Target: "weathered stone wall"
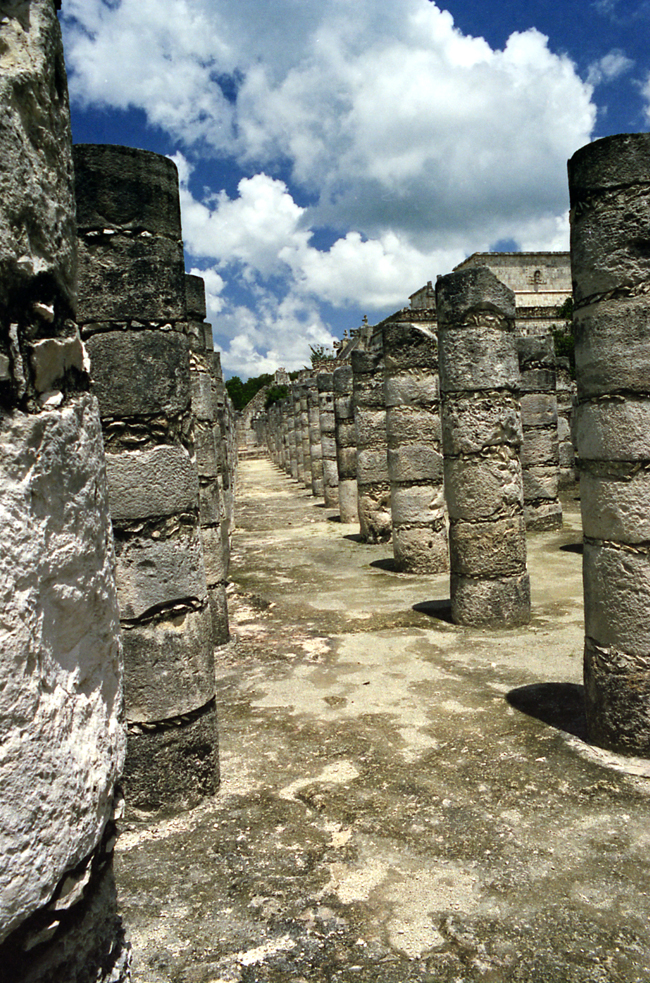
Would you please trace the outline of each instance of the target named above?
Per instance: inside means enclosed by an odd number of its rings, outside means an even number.
[[[79,244],[79,319],[93,362],[93,389],[99,402],[106,449],[110,504],[116,543],[116,573],[125,658],[125,705],[129,731],[124,781],[128,805],[140,809],[183,808],[214,792],[219,782],[212,630],[199,517],[199,485],[195,458],[196,422],[192,412],[189,343],[177,173],[171,160],[149,152],[114,146],[79,145],[74,148]]]
[[[451,609],[456,624],[511,627],[530,621],[530,588],[526,565],[526,548],[521,461],[518,455],[523,437],[518,396],[520,382],[515,337],[515,295],[485,267],[467,269],[440,278],[436,284],[445,487],[450,523]]]
[[[88,363],[74,319],[76,248],[69,111],[61,40],[53,0],[34,0],[29,4],[3,4],[0,93],[0,581],[3,600],[0,633],[0,959],[0,975],[12,983],[72,983],[126,978],[128,971],[116,909],[112,861],[115,784],[122,770],[125,738],[122,716],[122,667],[112,539],[98,402],[89,393]]]
[[[584,664],[587,723],[592,738],[607,748],[627,754],[650,756],[650,399],[650,349],[648,344],[650,256],[647,246],[650,205],[650,134],[625,134],[599,140],[579,150],[569,161],[571,213],[571,251],[575,301],[576,371],[579,402],[576,423],[584,544],[585,657]]]
[[[437,338],[430,325],[409,322],[398,315],[382,324],[385,377],[386,424],[394,557],[398,568],[405,571],[437,573],[448,569],[448,544],[443,483],[443,462],[441,432]]]

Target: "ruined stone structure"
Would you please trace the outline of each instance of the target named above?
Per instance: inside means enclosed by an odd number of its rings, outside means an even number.
[[[570,256],[568,252],[479,252],[471,255],[456,267],[455,271],[486,266],[504,283],[514,291],[516,300],[516,328],[521,335],[547,334],[551,328],[562,323],[559,311],[562,305],[572,295]]]
[[[334,370],[333,378],[337,467],[339,479],[338,494],[340,519],[342,523],[358,523],[357,463],[356,432],[354,417],[353,386],[353,373],[351,365],[344,365]]]
[[[309,451],[311,466],[311,491],[314,496],[320,498],[324,497],[323,463],[320,424],[320,407],[317,377],[313,376],[308,380],[307,387],[308,417]]]
[[[530,530],[546,530],[562,527],[562,508],[558,498],[558,471],[559,467],[557,399],[556,395],[555,356],[552,335],[517,337],[517,347],[521,380],[520,385],[520,401],[523,430],[521,457],[523,472],[524,507],[526,528]]]
[[[307,489],[311,490],[313,486],[311,454],[310,449],[309,406],[309,388],[310,380],[305,372],[300,380],[298,388],[299,402],[299,415],[296,428],[296,442],[299,464],[299,477],[302,473],[302,482]],[[300,466],[302,461],[302,469]]]
[[[450,523],[451,610],[454,622],[465,625],[514,627],[530,620],[530,588],[526,565],[526,548],[521,464],[519,454],[522,437],[521,415],[518,402],[519,368],[515,340],[515,295],[485,267],[462,270],[439,279],[436,286],[445,486]]]
[[[75,322],[76,243],[68,96],[60,33],[53,0],[34,0],[28,5],[4,5],[2,24],[3,59],[0,80],[0,461],[1,502],[0,573],[3,594],[0,673],[0,976],[11,983],[75,983],[127,979],[128,969],[116,907],[112,863],[116,786],[123,764],[125,737],[122,719],[122,664],[112,542],[100,420],[96,399],[89,393],[88,362]]]
[[[195,457],[199,481],[200,527],[208,595],[212,620],[212,638],[214,645],[225,644],[229,639],[228,617],[226,595],[227,566],[229,554],[229,537],[222,527],[226,520],[223,482],[219,482],[220,471],[219,448],[223,441],[219,426],[212,330],[211,325],[206,322],[205,291],[203,279],[197,276],[185,275],[190,361],[191,407],[194,420],[194,441]]]
[[[650,350],[648,344],[650,257],[647,247],[650,204],[650,134],[625,134],[599,140],[579,150],[569,161],[572,266],[575,300],[576,370],[579,401],[576,424],[584,540],[585,659],[584,664],[587,722],[592,739],[606,747],[627,754],[650,755],[650,479]]]
[[[124,781],[128,804],[145,809],[184,807],[215,791],[219,782],[212,630],[200,526],[199,485],[195,459],[196,421],[192,412],[189,343],[177,173],[171,160],[149,152],[114,146],[79,145],[74,148],[79,246],[79,320],[93,364],[93,390],[98,398],[105,441],[110,503],[116,546],[116,574],[125,659],[125,706],[129,732]],[[197,435],[209,445],[209,429],[201,428]]]
[[[217,479],[222,509],[221,527],[223,544],[223,557],[224,575],[227,580],[229,568],[232,536],[235,526],[235,499],[238,458],[236,428],[236,416],[233,405],[225,388],[221,366],[221,352],[214,350],[207,353],[209,360],[211,354],[215,415],[214,432],[217,451],[218,471]],[[206,325],[206,348],[209,348],[208,339],[212,342],[210,325]]]
[[[321,446],[323,474],[323,494],[325,505],[329,508],[338,508],[339,501],[338,494],[338,472],[336,448],[333,373],[322,371],[317,374],[319,401]]]
[[[394,558],[398,569],[411,572],[437,573],[448,569],[448,545],[443,484],[443,464],[441,436],[437,338],[430,322],[416,323],[396,315],[382,323],[385,376],[386,425]]]
[[[391,512],[386,433],[386,410],[384,386],[384,362],[382,332],[380,327],[373,335],[367,349],[358,348],[351,353],[351,362],[353,373],[353,391],[357,457],[357,477],[358,507],[361,537],[367,542],[372,543],[388,541],[391,535]]]
[[[571,376],[568,358],[556,357],[555,364],[556,386],[556,395],[558,415],[558,490],[564,490],[575,486],[578,479],[573,432],[573,424],[577,399],[577,389],[575,381]]]

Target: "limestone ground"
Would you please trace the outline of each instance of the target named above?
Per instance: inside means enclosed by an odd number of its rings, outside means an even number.
[[[447,576],[421,577],[394,572],[391,547],[363,546],[355,532],[267,461],[241,462],[230,602],[233,643],[218,653],[222,787],[218,796],[181,817],[124,823],[115,858],[122,912],[133,947],[135,983],[386,983],[488,981],[530,983],[646,983],[650,978],[650,762],[619,758],[586,743],[581,708],[583,627],[579,513],[576,502],[566,502],[564,530],[528,536],[534,622],[524,630],[474,631],[449,624]]]

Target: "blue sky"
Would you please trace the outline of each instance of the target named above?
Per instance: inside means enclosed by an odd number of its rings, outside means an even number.
[[[568,249],[566,159],[589,140],[609,134],[650,129],[650,0],[453,0],[438,5],[426,0],[121,0],[64,0],[62,14],[75,142],[123,143],[170,155],[178,164],[187,269],[205,276],[211,321],[226,373],[248,377],[283,366],[293,370],[309,362],[309,345],[328,345],[367,314],[371,323],[407,304],[409,294],[479,249]]]

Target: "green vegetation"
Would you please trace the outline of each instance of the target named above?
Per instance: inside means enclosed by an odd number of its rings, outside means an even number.
[[[266,373],[256,377],[249,378],[244,384],[238,376],[234,376],[225,383],[225,387],[236,410],[241,411],[253,398],[259,390],[273,381],[273,375]]]
[[[575,341],[572,322],[573,314],[573,299],[569,296],[559,310],[559,314],[564,320],[564,324],[559,326],[552,326],[552,332],[556,357],[568,359],[571,378],[575,379]]]
[[[265,401],[265,410],[275,403],[283,400],[289,396],[289,388],[283,384],[278,386],[271,386],[267,393]]]
[[[312,346],[310,344],[310,354],[311,366],[313,367],[323,362],[336,361],[336,352],[322,345]]]

